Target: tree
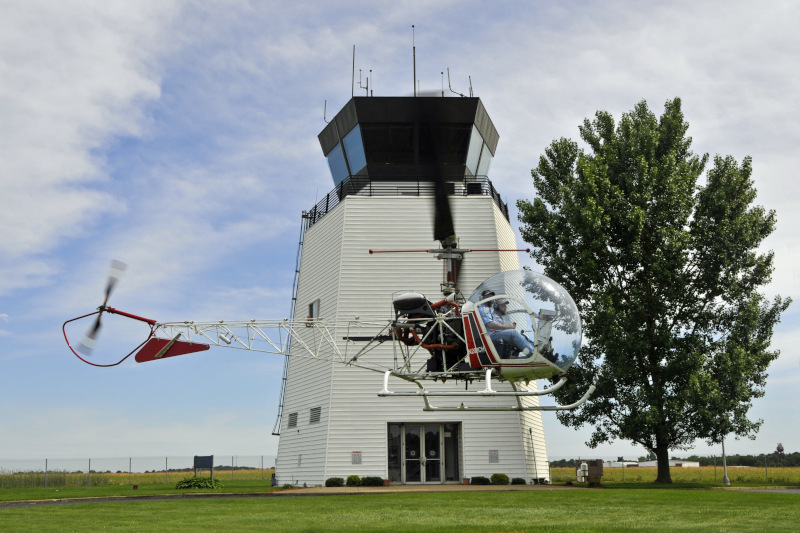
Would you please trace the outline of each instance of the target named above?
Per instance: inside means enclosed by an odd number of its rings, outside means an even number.
[[[593,381],[598,387],[591,401],[575,410],[558,413],[561,422],[571,426],[595,425],[589,446],[620,439],[634,441],[656,455],[659,483],[670,483],[669,450],[686,449],[698,438],[718,442],[728,433],[753,438],[762,422],[747,419],[752,399],[763,396],[768,366],[780,353],[769,349],[773,328],[791,301],[777,296],[770,302],[757,290],[769,281],[773,270],[773,252],[759,253],[758,246],[775,229],[775,213],[752,204],[757,194],[751,179],[751,159],[747,156],[740,165],[731,157],[716,156],[703,184],[701,178],[710,157],[693,155],[679,98],[666,102],[664,114],[658,119],[643,100],[616,124],[609,112],[597,112],[593,121],[585,120],[579,131],[587,149],[568,139],[555,140],[545,151],[532,173],[536,196],[533,202],[518,200],[523,238],[534,246],[532,254],[550,277],[563,285],[575,300],[583,316],[585,345],[570,372],[570,385],[555,393],[560,402],[573,402]]]

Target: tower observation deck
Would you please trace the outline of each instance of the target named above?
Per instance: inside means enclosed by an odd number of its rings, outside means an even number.
[[[311,226],[347,196],[433,196],[433,180],[437,174],[443,177],[451,195],[490,195],[508,221],[508,207],[487,176],[499,139],[499,135],[479,98],[407,97],[353,97],[317,137],[327,161],[335,187],[306,214]]]

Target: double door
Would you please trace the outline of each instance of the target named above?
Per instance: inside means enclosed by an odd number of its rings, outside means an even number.
[[[404,483],[439,483],[458,480],[458,424],[429,423],[409,424],[389,424],[389,477],[392,481]]]

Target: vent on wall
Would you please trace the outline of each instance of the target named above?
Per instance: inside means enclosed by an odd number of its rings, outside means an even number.
[[[298,413],[294,412],[289,414],[288,425],[288,427],[292,428],[297,426]]]
[[[309,423],[314,424],[314,423],[318,423],[320,422],[321,414],[321,407],[314,407],[316,408],[311,408],[310,412],[310,416]]]

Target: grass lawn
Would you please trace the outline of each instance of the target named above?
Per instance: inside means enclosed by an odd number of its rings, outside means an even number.
[[[498,532],[525,531],[737,531],[797,531],[800,520],[800,496],[795,494],[755,493],[735,491],[666,489],[650,490],[620,488],[555,491],[436,493],[422,494],[407,493],[371,495],[134,502],[95,503],[10,509],[0,508],[0,528],[3,532],[22,531],[233,531],[311,531],[328,532],[375,531],[475,531]]]

